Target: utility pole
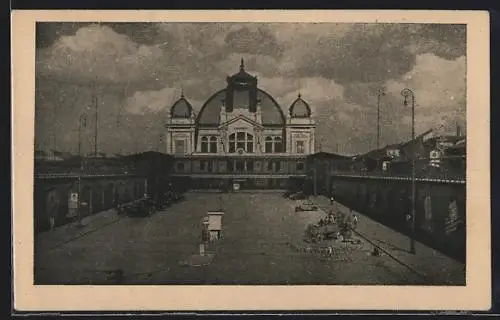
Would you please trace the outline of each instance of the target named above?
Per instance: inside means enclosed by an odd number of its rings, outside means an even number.
[[[52,153],[55,160],[57,148],[56,138],[57,134],[57,128],[58,124],[57,119],[57,104],[55,104],[52,109],[52,118],[54,122],[53,121],[52,136],[52,141],[53,145],[52,149],[53,151]]]
[[[81,202],[82,198],[81,185],[81,177],[84,169],[83,158],[81,151],[81,136],[82,126],[86,128],[86,117],[87,117],[85,113],[84,113],[80,115],[79,120],[78,153],[80,160],[80,168],[78,176],[77,185],[77,222],[76,226],[78,227],[82,227],[83,226],[81,220]]]
[[[80,157],[80,158],[82,157],[81,152],[81,144],[82,124],[84,128],[85,126],[86,128],[86,123],[87,117],[85,113],[83,113],[82,115],[81,113],[79,120],[78,139],[78,154]]]
[[[313,160],[313,193],[315,197],[317,194],[317,165],[318,165],[316,160]]]
[[[97,94],[95,91],[93,94],[93,98],[95,106],[95,125],[94,144],[94,156],[97,157],[98,147],[98,101]]]
[[[53,136],[53,154],[55,160],[56,154],[56,133],[54,129]]]
[[[380,104],[381,96],[385,96],[385,92],[381,89],[380,89],[377,94],[377,149],[381,148],[380,147]]]
[[[416,187],[416,181],[415,159],[415,155],[412,155],[411,163],[412,163],[411,191],[411,225],[410,248],[410,253],[414,254],[416,253],[415,246],[414,235],[415,237],[415,225]],[[412,142],[415,143],[415,98],[413,91],[407,88],[406,88],[401,91],[401,94],[404,98],[404,106],[408,106],[408,98],[411,97],[412,103]]]

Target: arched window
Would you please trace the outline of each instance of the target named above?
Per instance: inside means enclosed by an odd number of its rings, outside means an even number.
[[[209,148],[209,152],[212,153],[216,153],[217,151],[217,138],[215,137],[211,137],[210,139]]]
[[[208,138],[206,137],[202,137],[201,140],[201,152],[203,153],[207,153],[208,151]]]
[[[236,132],[238,133],[234,133],[229,136],[229,152],[232,153],[236,152],[239,149],[241,149],[248,153],[253,153],[253,135],[247,133],[241,132]]]
[[[274,137],[267,136],[265,140],[265,153],[279,153],[283,152],[283,147],[282,138],[278,136]]]

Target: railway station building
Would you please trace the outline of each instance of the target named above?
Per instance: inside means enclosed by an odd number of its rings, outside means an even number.
[[[195,113],[193,106],[189,101],[189,97],[182,95],[170,108],[167,119],[165,133],[166,152],[174,157],[172,177],[189,179],[192,187],[209,188],[226,187],[240,189],[286,188],[295,183],[303,183],[307,176],[306,157],[315,152],[315,123],[311,108],[299,92],[295,101],[289,106],[284,107],[269,93],[258,87],[258,79],[246,72],[243,58],[238,72],[226,78],[227,86],[212,94],[201,107],[199,113]]]

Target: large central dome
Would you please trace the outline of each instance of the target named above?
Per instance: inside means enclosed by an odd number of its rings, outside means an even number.
[[[285,117],[281,108],[274,98],[268,93],[257,87],[257,78],[247,73],[244,68],[244,62],[242,58],[239,72],[227,78],[227,87],[215,93],[205,102],[200,111],[196,121],[198,126],[218,126],[220,123],[220,113],[223,104],[229,113],[234,109],[246,109],[250,112],[256,112],[256,107],[259,102],[262,114],[262,125],[267,126],[285,126]]]
[[[217,126],[220,122],[219,115],[220,117],[220,110],[222,101],[226,100],[226,88],[217,92],[208,99],[200,110],[197,120],[198,125],[205,126]],[[261,89],[257,89],[257,97],[260,101],[262,110],[262,117],[263,125],[270,125],[281,126],[285,124],[285,118],[281,108],[271,95]]]

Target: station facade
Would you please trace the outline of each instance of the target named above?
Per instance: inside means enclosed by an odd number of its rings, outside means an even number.
[[[173,176],[189,178],[194,187],[207,188],[216,188],[222,186],[247,189],[284,188],[307,177],[306,157],[315,152],[315,123],[310,105],[298,94],[297,98],[287,109],[286,114],[276,99],[269,93],[259,88],[257,78],[247,73],[242,58],[239,72],[227,78],[227,86],[213,94],[201,107],[199,113],[195,114],[194,108],[184,94],[171,106],[166,123],[165,140],[167,153],[174,156]]]

